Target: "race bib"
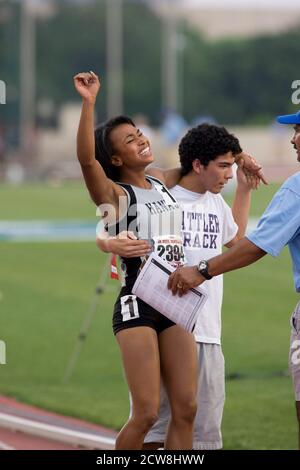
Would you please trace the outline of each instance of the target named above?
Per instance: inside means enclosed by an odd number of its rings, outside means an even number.
[[[186,263],[183,244],[181,237],[174,235],[168,235],[163,237],[155,237],[151,239],[152,247],[153,251],[159,255],[163,259],[176,268],[185,264]]]

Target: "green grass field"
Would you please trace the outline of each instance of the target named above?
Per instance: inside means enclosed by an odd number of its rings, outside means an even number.
[[[111,311],[117,288],[117,281],[109,281],[105,293],[100,296],[98,308],[72,378],[68,384],[63,384],[62,379],[83,320],[90,306],[105,260],[93,243],[1,243],[0,248],[0,339],[7,343],[7,365],[0,365],[0,392],[32,404],[89,420],[118,429],[124,422],[128,414],[127,390],[123,377],[118,349],[111,329]],[[297,445],[297,430],[291,381],[286,375],[289,340],[289,316],[298,298],[294,292],[289,253],[285,250],[278,260],[267,257],[249,268],[226,275],[223,314],[223,344],[226,361],[227,381],[227,396],[223,424],[224,445],[226,449],[295,449]],[[57,219],[94,219],[95,210],[81,183],[70,183],[58,188],[41,185],[12,188],[5,186],[0,187],[0,212],[2,220]],[[252,215],[259,216],[275,191],[275,185],[254,193]]]

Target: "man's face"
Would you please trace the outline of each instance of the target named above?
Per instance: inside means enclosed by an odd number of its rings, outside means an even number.
[[[219,156],[214,160],[210,161],[206,167],[203,167],[202,177],[206,190],[216,194],[219,193],[233,176],[232,169],[233,164],[235,160],[231,151],[226,154]]]
[[[294,132],[295,130],[293,137],[291,141],[292,144],[296,150],[297,154],[297,159],[300,163],[300,124],[298,124],[294,126]]]

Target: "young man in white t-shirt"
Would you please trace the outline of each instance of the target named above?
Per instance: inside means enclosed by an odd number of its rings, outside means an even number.
[[[245,233],[249,213],[251,188],[256,186],[257,181],[247,179],[241,165],[237,171],[237,187],[234,201],[231,210],[219,192],[232,177],[232,167],[236,156],[242,152],[238,139],[228,132],[225,128],[213,125],[203,124],[190,130],[182,139],[179,146],[179,152],[182,171],[182,176],[178,184],[170,190],[180,204],[182,211],[182,234],[187,264],[194,265],[200,258],[209,259],[221,253],[223,246],[232,247]],[[194,332],[199,354],[199,370],[197,403],[198,407],[194,428],[193,448],[206,450],[222,448],[221,424],[225,395],[225,382],[224,359],[221,347],[221,310],[223,291],[223,276],[218,276],[203,285],[208,294],[208,299],[199,316]],[[170,409],[166,393],[162,385],[160,410],[158,419],[145,438],[145,449],[155,449],[163,445],[170,416]],[[98,240],[97,244],[102,250],[124,255],[124,240]],[[133,250],[137,250],[137,240],[127,240],[128,253],[132,244]]]

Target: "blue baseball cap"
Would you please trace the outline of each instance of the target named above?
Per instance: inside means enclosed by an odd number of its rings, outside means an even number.
[[[282,124],[300,124],[300,111],[298,111],[298,112],[294,114],[278,116],[276,121]]]

